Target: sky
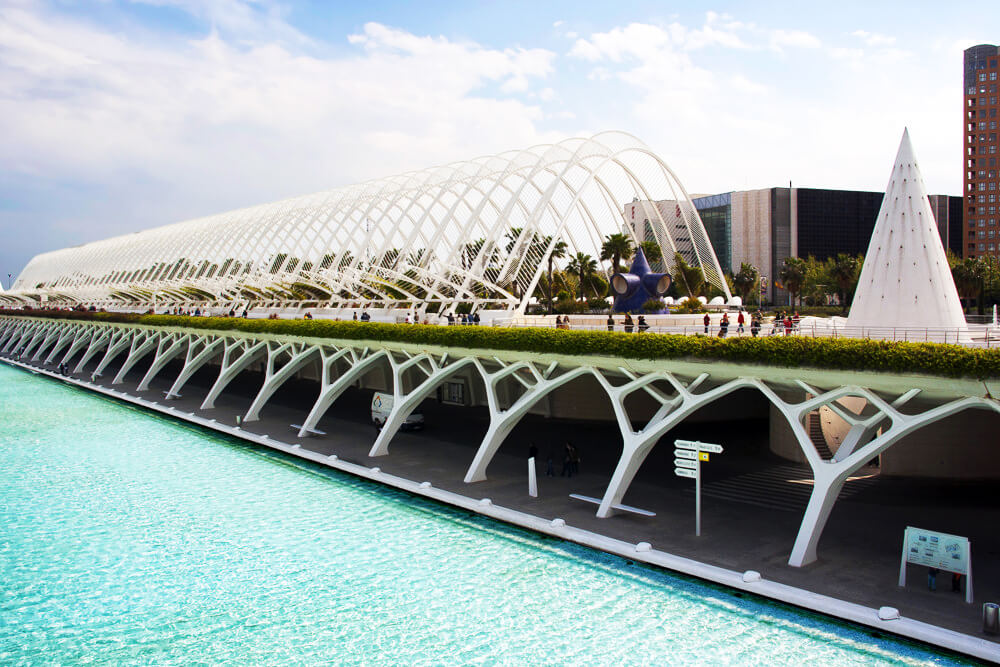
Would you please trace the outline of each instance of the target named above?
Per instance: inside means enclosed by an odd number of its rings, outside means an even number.
[[[377,2],[246,0],[0,0],[0,278],[5,286],[38,253],[247,206],[442,164],[613,129],[637,135],[671,167],[691,194],[786,186],[884,191],[903,129],[908,126],[929,193],[960,195],[962,174],[962,50],[977,43],[1000,43],[1000,4],[987,2],[714,2]]]

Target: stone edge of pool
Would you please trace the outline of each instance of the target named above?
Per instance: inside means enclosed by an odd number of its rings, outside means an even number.
[[[35,374],[42,375],[147,409],[356,476],[470,511],[509,524],[613,554],[840,619],[984,660],[1000,663],[1000,647],[991,641],[904,617],[882,621],[876,609],[761,578],[755,581],[744,581],[744,573],[704,563],[651,548],[648,543],[634,544],[568,525],[561,519],[547,520],[528,513],[495,505],[488,499],[470,497],[433,487],[429,482],[415,481],[311,451],[298,444],[287,443],[268,436],[249,433],[236,426],[230,426],[123,392],[109,389],[10,359],[0,359],[3,363]]]

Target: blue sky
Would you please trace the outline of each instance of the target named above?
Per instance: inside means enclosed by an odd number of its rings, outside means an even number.
[[[36,253],[249,205],[438,164],[609,129],[625,130],[641,138],[673,168],[690,193],[708,193],[781,185],[884,190],[903,126],[909,127],[928,188],[933,193],[960,194],[962,169],[961,57],[970,44],[1000,42],[1000,10],[995,3],[869,2],[808,3],[522,2],[282,2],[274,0],[154,0],[93,2],[0,0],[0,272],[4,285]],[[969,20],[977,4],[993,14]]]

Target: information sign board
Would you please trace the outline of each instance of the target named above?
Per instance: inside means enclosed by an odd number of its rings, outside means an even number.
[[[912,527],[906,527],[904,534],[899,576],[899,586],[906,586],[906,568],[908,564],[921,566],[946,572],[950,572],[965,576],[966,602],[971,604],[973,600],[973,585],[970,540],[964,537]]]
[[[964,575],[968,575],[968,562],[969,542],[968,538],[925,530],[913,527],[907,527],[905,532],[906,552],[907,563],[935,568]]]
[[[675,459],[674,462],[675,466],[679,468],[696,469],[698,466],[698,462],[694,460],[686,459]]]
[[[692,478],[697,478],[697,473],[695,470],[684,468],[675,468],[674,472],[677,476],[681,477]]]
[[[675,449],[674,454],[676,458],[692,460],[697,460],[698,456],[697,452],[693,450]]]

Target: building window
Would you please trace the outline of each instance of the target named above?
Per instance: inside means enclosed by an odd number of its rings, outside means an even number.
[[[978,243],[978,250],[980,251],[984,251],[985,249],[985,245],[984,243],[980,243],[979,245]]]
[[[992,81],[996,81],[997,79],[997,73],[995,72],[991,72],[989,75],[989,80]]]
[[[985,82],[986,80],[986,74],[984,73],[980,73],[979,76],[978,80],[981,82]]]

